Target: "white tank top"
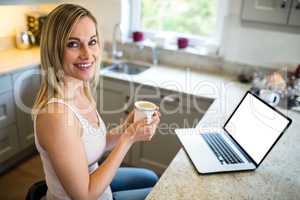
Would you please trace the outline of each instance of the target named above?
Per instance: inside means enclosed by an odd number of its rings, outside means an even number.
[[[89,174],[93,173],[98,167],[97,161],[101,158],[105,150],[106,140],[106,129],[105,125],[103,121],[96,110],[98,119],[100,123],[98,128],[93,127],[88,121],[88,120],[81,115],[78,110],[73,107],[61,99],[51,99],[48,104],[56,102],[66,105],[74,114],[80,122],[83,129],[83,133],[81,137],[85,150],[88,163]],[[46,198],[48,200],[72,200],[67,194],[61,184],[54,170],[50,160],[47,152],[40,145],[36,133],[36,115],[34,118],[34,130],[35,142],[36,146],[41,158],[45,175],[45,179],[48,187]],[[112,193],[109,185],[104,192],[97,200],[112,200]]]

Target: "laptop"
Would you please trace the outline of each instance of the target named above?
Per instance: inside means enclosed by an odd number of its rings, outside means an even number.
[[[183,129],[176,129],[175,131],[184,148],[198,172],[202,174],[237,171],[254,170],[259,166],[292,122],[292,120],[274,108],[254,94],[248,91],[244,96],[226,122],[221,130],[209,132],[200,132],[197,128]]]

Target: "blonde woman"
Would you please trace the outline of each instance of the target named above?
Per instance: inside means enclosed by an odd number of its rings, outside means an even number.
[[[133,123],[133,114],[131,113],[123,124],[107,133],[105,125],[97,111],[95,102],[91,94],[92,88],[96,86],[99,69],[98,65],[101,53],[101,47],[96,20],[90,12],[81,6],[70,4],[63,4],[54,9],[48,16],[42,31],[41,42],[42,83],[33,108],[33,113],[35,129],[35,143],[41,157],[48,187],[46,200],[112,200],[136,200],[144,199],[157,180],[157,176],[150,170],[133,168],[118,168],[127,152],[134,143],[140,141],[149,141],[157,128],[160,114],[156,112],[152,123],[147,126],[146,119]],[[111,152],[99,167],[98,161],[106,150],[112,150]]]

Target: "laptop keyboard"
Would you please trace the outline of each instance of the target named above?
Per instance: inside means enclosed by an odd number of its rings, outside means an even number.
[[[234,152],[234,151],[227,143],[220,134],[216,133],[210,133],[208,134],[201,134],[204,139],[211,149],[221,163],[222,164],[236,164],[245,162]]]

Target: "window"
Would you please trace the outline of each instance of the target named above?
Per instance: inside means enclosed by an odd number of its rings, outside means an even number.
[[[152,39],[159,38],[163,38],[167,39],[169,43],[175,43],[177,37],[185,37],[189,38],[191,46],[197,47],[208,43],[219,44],[222,20],[221,16],[221,11],[219,3],[224,0],[131,0],[131,31],[139,30],[144,32],[146,37]]]

